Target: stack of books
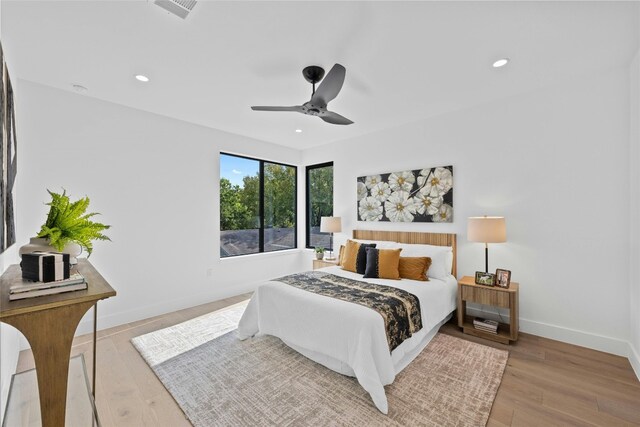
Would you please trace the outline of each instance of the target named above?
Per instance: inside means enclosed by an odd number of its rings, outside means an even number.
[[[19,284],[10,287],[9,296],[10,301],[23,299],[41,296],[57,294],[65,292],[87,289],[87,284],[83,276],[77,273],[71,275],[68,279],[48,282],[35,282],[24,280]]]
[[[498,327],[498,323],[497,321],[479,318],[475,318],[473,322],[474,328],[488,333],[497,334]]]

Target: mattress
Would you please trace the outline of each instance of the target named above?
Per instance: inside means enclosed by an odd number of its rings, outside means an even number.
[[[343,270],[337,266],[323,269],[324,272],[357,280],[400,288],[415,295],[420,301],[423,328],[401,344],[390,354],[382,317],[375,311],[363,306],[312,293],[275,281],[268,281],[258,287],[240,321],[237,332],[240,339],[246,339],[261,333],[275,336],[300,353],[336,372],[356,377],[361,386],[368,392],[377,408],[386,415],[388,407],[384,386],[392,383],[396,375],[410,363],[424,348],[456,307],[457,283],[453,275],[441,280],[431,278],[428,282],[411,280],[363,279],[361,275]]]

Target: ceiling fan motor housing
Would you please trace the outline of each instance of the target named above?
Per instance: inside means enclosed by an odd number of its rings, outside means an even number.
[[[326,111],[326,106],[323,106],[315,105],[310,102],[306,102],[301,106],[304,114],[316,116],[323,115]]]
[[[320,82],[324,76],[325,71],[322,67],[318,66],[308,66],[303,69],[302,73],[305,79],[310,83],[314,84]]]

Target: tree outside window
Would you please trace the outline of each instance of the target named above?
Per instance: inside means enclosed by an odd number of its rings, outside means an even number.
[[[306,168],[306,183],[307,197],[306,202],[307,224],[306,247],[311,248],[320,246],[329,249],[330,244],[329,233],[320,233],[320,225],[321,217],[326,216],[333,216],[333,162],[309,166]]]
[[[296,167],[272,162],[221,153],[220,158],[220,226],[221,234],[220,247],[221,257],[225,257],[296,248],[296,223],[297,219],[296,202]]]

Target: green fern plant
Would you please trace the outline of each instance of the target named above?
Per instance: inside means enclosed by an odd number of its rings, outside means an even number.
[[[72,203],[65,190],[60,194],[47,190],[52,198],[51,202],[47,204],[50,208],[46,221],[37,236],[43,238],[47,238],[50,245],[61,251],[70,242],[75,242],[87,251],[89,257],[93,249],[93,241],[98,240],[106,240],[110,241],[109,237],[105,236],[102,232],[111,226],[89,220],[99,213],[85,213],[89,205],[90,201],[88,197],[82,198]]]

